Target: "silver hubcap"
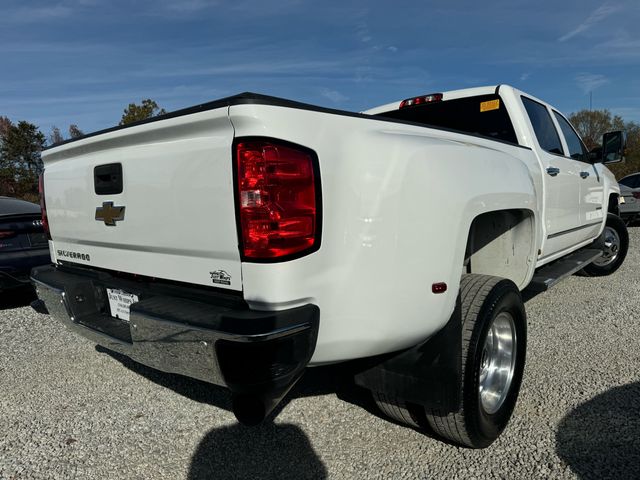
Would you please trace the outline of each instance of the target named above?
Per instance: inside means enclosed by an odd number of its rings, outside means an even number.
[[[479,376],[479,397],[482,407],[487,414],[494,414],[500,409],[509,391],[515,369],[516,351],[516,336],[515,323],[511,314],[507,312],[502,312],[494,318],[486,336],[482,352]]]
[[[604,248],[602,256],[593,261],[594,264],[602,267],[610,264],[615,261],[618,256],[620,248],[620,238],[616,230],[607,226],[604,231]]]

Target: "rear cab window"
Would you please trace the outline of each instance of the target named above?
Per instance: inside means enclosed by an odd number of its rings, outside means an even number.
[[[546,106],[527,97],[522,96],[522,101],[535,133],[541,148],[550,153],[560,155],[564,155],[563,148],[558,133]]]
[[[514,144],[518,144],[514,128],[508,113],[500,96],[495,94],[488,94],[423,104],[377,114],[376,116],[412,122],[432,127],[457,131],[464,133],[485,137]]]

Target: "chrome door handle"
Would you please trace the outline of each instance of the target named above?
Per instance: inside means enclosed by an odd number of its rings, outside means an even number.
[[[583,171],[581,172],[580,173],[580,177],[584,179],[585,179],[590,175],[589,172]]]
[[[556,176],[560,173],[560,169],[555,167],[548,167],[546,170],[547,173],[551,176]]]

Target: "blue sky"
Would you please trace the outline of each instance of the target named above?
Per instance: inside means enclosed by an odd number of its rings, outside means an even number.
[[[538,96],[568,113],[589,107],[589,91],[593,92],[593,108],[607,108],[629,120],[640,121],[640,4],[639,0],[575,1],[375,1],[238,0],[231,2],[220,0],[3,0],[0,18],[0,113],[15,121],[24,119],[37,124],[46,135],[55,124],[65,132],[70,123],[76,123],[86,133],[118,124],[125,105],[150,97],[169,111],[250,90],[329,107],[356,111],[418,94],[505,82]]]

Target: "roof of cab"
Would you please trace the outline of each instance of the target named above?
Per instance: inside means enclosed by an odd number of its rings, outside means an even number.
[[[440,92],[427,92],[414,96],[428,95],[434,93],[442,93],[443,97],[443,101],[459,98],[490,94],[496,92],[501,88],[513,88],[507,85],[493,85],[491,86],[484,86],[462,89]],[[397,101],[372,108],[360,113],[374,115],[399,109],[402,100]],[[414,97],[406,97],[410,99]]]

